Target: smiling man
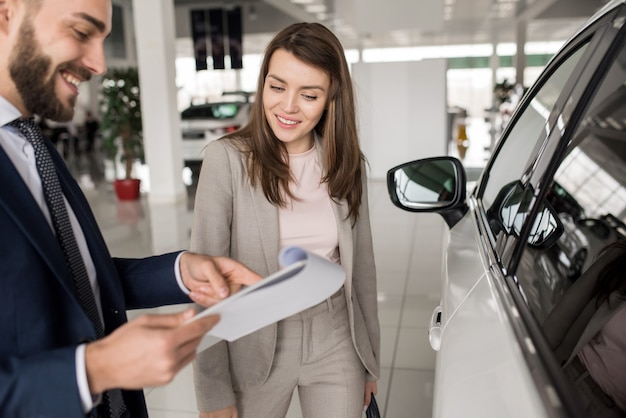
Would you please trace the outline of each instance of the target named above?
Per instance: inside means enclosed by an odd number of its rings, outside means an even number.
[[[162,385],[170,381],[178,371],[193,359],[200,339],[219,320],[215,316],[185,324],[192,310],[170,315],[146,315],[127,323],[126,310],[170,304],[197,302],[206,306],[224,297],[244,284],[255,283],[260,277],[232,259],[180,252],[140,259],[111,258],[85,198],[61,158],[32,121],[34,115],[57,121],[72,120],[80,83],[106,70],[102,43],[111,30],[111,0],[0,0],[0,182],[0,301],[0,417],[83,417],[87,415],[113,417],[147,417],[142,387]]]
[[[89,80],[92,74],[102,74],[106,69],[103,48],[103,41],[110,31],[110,3],[106,1],[94,2],[74,1],[58,2],[43,0],[25,0],[21,1],[5,1],[5,9],[7,29],[12,32],[13,41],[2,46],[9,47],[9,51],[3,51],[3,67],[8,67],[13,86],[8,83],[3,83],[2,93],[23,113],[27,115],[35,111],[41,116],[57,121],[68,121],[72,119],[80,82]],[[58,7],[53,7],[52,3],[58,3]]]

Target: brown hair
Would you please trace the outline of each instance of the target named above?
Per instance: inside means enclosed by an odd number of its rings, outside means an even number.
[[[336,201],[346,199],[349,209],[349,216],[354,223],[358,217],[362,194],[362,163],[366,160],[360,149],[356,124],[355,101],[352,82],[342,44],[330,30],[318,23],[296,23],[280,31],[272,40],[266,48],[258,80],[257,98],[252,107],[248,124],[237,132],[228,135],[236,140],[247,158],[247,167],[252,186],[260,184],[267,199],[275,205],[282,206],[286,204],[286,196],[293,198],[288,186],[291,178],[286,147],[273,133],[266,119],[262,95],[271,57],[276,50],[282,49],[287,51],[303,62],[327,73],[330,79],[330,87],[325,112],[314,130],[322,139],[324,174],[322,181],[327,183],[330,197]]]

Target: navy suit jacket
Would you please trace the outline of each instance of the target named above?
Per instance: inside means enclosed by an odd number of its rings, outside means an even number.
[[[1,146],[0,149],[0,270],[0,417],[84,417],[76,380],[75,351],[78,344],[96,339],[95,331],[89,319],[81,307],[72,278],[68,271],[62,251],[51,228],[24,182]],[[95,266],[100,287],[105,326],[107,335],[127,321],[126,310],[189,302],[189,298],[181,291],[175,279],[174,264],[177,253],[141,259],[112,259],[84,195],[57,152],[48,144],[56,164],[63,190],[81,225]],[[147,416],[142,390],[123,392],[125,401],[132,417]]]

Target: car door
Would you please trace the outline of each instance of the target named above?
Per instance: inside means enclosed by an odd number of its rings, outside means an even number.
[[[526,338],[532,346],[526,354],[528,364],[538,387],[547,388],[557,396],[544,395],[557,410],[563,410],[567,416],[593,416],[584,407],[588,402],[613,403],[615,396],[621,396],[621,414],[625,414],[626,380],[612,377],[611,369],[617,359],[623,367],[626,347],[621,350],[597,350],[597,363],[603,365],[595,369],[593,394],[588,393],[580,382],[574,382],[563,373],[563,365],[575,357],[592,320],[579,322],[579,318],[588,307],[599,310],[601,304],[594,298],[580,299],[572,288],[576,282],[578,290],[585,286],[594,287],[597,275],[584,273],[598,260],[598,256],[607,245],[626,238],[626,103],[626,36],[623,24],[626,14],[619,10],[609,21],[605,32],[591,59],[594,64],[588,67],[589,82],[577,84],[575,91],[581,98],[573,107],[569,119],[563,119],[560,140],[537,160],[538,169],[527,175],[527,185],[535,191],[533,209],[551,205],[561,222],[568,225],[563,234],[553,245],[529,246],[523,234],[510,245],[511,254],[506,281],[527,332]],[[570,331],[576,320],[579,331]],[[612,413],[614,405],[600,415]],[[530,219],[525,226],[529,231]]]
[[[534,263],[544,252],[562,245],[555,240],[546,240],[543,228],[555,223],[563,226],[548,198],[555,180],[553,176],[561,165],[569,142],[579,130],[592,98],[600,91],[612,92],[612,88],[601,83],[605,72],[616,62],[621,65],[616,51],[623,46],[621,5],[580,32],[551,62],[520,104],[472,194],[468,198],[469,213],[451,229],[441,307],[441,346],[437,358],[434,417],[506,417],[581,416],[580,404],[547,346],[540,325],[546,292],[535,291],[539,268]],[[541,279],[547,282],[555,278],[547,275]],[[568,185],[569,194],[577,191]],[[558,177],[560,185],[566,177]]]

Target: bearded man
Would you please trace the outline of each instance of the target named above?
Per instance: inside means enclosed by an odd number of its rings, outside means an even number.
[[[0,417],[82,417],[86,416],[147,417],[142,387],[166,384],[195,357],[196,348],[202,337],[217,321],[216,316],[190,322],[191,310],[169,315],[147,315],[127,323],[126,310],[170,304],[195,302],[208,306],[243,285],[256,282],[260,277],[233,260],[185,252],[178,252],[140,259],[112,258],[84,196],[57,152],[42,135],[32,120],[34,115],[61,122],[72,120],[80,83],[106,71],[103,42],[110,32],[112,8],[110,0],[0,0],[0,181],[0,297]]]

